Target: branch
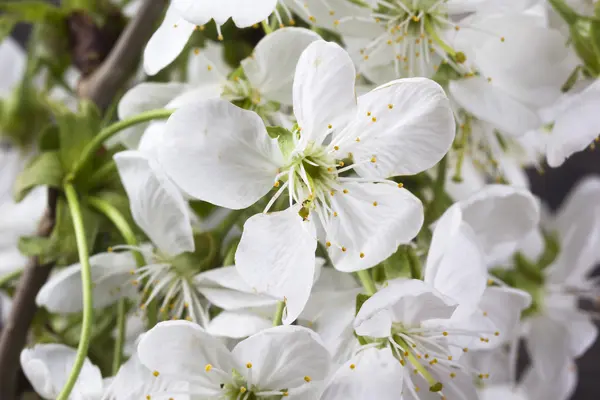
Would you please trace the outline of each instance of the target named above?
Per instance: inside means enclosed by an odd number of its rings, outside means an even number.
[[[110,104],[115,94],[125,83],[138,64],[141,49],[145,46],[155,29],[154,22],[159,19],[166,5],[165,0],[145,0],[144,4],[140,7],[135,17],[124,30],[112,51],[100,67],[92,74],[80,83],[78,91],[81,96],[90,99],[101,109],[106,109]]]
[[[165,0],[145,0],[139,11],[121,35],[108,57],[98,69],[81,83],[78,90],[81,97],[89,98],[101,109],[105,109],[136,67],[142,51],[154,30],[155,23],[160,17],[166,5]],[[26,344],[27,334],[37,309],[35,301],[38,292],[48,278],[52,268],[52,264],[41,265],[36,257],[30,259],[19,281],[13,300],[12,310],[1,333],[0,340],[0,400],[11,400],[15,399],[15,386],[21,350]],[[54,228],[56,203],[59,192],[53,189],[48,190],[48,207],[36,233],[42,237],[48,237]]]

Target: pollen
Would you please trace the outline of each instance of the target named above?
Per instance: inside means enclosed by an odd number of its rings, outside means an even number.
[[[361,140],[358,136],[355,140],[356,142],[360,142]]]
[[[375,156],[374,156],[370,159],[371,163],[375,163],[377,160]]]
[[[364,258],[365,256],[365,254],[361,252],[359,255],[360,258]]]
[[[159,376],[159,372],[158,371],[154,371],[153,374],[154,377],[158,377]]]
[[[348,190],[347,189],[343,189],[343,193],[346,194],[348,193]]]
[[[448,332],[444,331],[443,334],[443,336],[448,336]]]
[[[334,146],[334,150],[337,151],[339,150],[339,146]]]
[[[332,125],[330,123],[328,126],[328,129],[332,129]]]
[[[204,369],[205,369],[206,372],[210,372],[213,368],[214,367],[210,364],[207,364]]]
[[[379,202],[375,201],[372,203],[375,208],[378,204],[378,203]]]
[[[312,380],[310,376],[305,376],[304,379],[306,382],[310,382]]]
[[[376,122],[377,120],[377,118],[376,117],[372,117],[372,122]]]
[[[388,104],[388,108],[391,109],[393,109],[394,105],[393,107],[393,104]]]
[[[357,367],[356,366],[355,364],[350,364],[350,366],[349,366],[351,370],[353,370]]]
[[[342,246],[341,250],[343,251],[341,252],[346,252],[347,251],[346,247]]]
[[[326,243],[326,247],[331,247],[331,242],[327,241]]]
[[[252,363],[249,362],[245,365],[247,366],[245,367],[249,369],[252,368],[253,364],[252,366]]]

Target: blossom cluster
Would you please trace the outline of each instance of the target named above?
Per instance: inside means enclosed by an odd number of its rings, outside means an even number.
[[[171,0],[161,24],[146,45],[140,70],[116,105],[119,123],[93,129],[80,151],[67,150],[62,129],[82,115],[67,83],[49,90],[29,77],[58,112],[60,148],[51,147],[48,133],[20,143],[13,128],[25,117],[10,118],[10,93],[22,93],[26,57],[9,37],[0,44],[0,64],[5,78],[0,133],[11,140],[0,152],[0,260],[4,320],[10,313],[11,282],[27,265],[28,256],[49,257],[57,265],[35,299],[44,320],[20,356],[21,368],[35,392],[45,399],[101,400],[158,399],[305,400],[569,399],[577,386],[576,360],[592,346],[597,337],[596,313],[580,306],[580,300],[598,301],[598,281],[590,276],[600,259],[600,177],[588,177],[577,184],[558,211],[552,214],[530,191],[525,168],[556,168],[575,153],[594,147],[600,133],[600,43],[594,42],[600,7],[587,0]],[[48,203],[48,187],[58,188],[58,221],[50,238],[35,240],[34,233]],[[232,63],[226,49],[244,47],[238,32],[265,32],[242,61]],[[521,342],[531,360],[523,373],[517,374]],[[103,151],[86,151],[85,145],[100,137]],[[126,6],[135,15],[135,0]]]

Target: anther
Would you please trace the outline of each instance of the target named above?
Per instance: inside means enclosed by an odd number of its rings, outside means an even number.
[[[334,150],[337,151],[339,150],[339,146],[334,146]]]
[[[346,247],[343,247],[341,248],[342,252],[346,252],[347,251]]]
[[[359,255],[360,258],[364,258],[365,256],[365,254],[361,252]]]
[[[398,183],[397,187],[399,188],[403,188],[403,183]]]
[[[332,125],[330,123],[328,126],[328,129],[332,129]]]
[[[158,377],[159,376],[159,372],[158,371],[154,371],[153,374],[154,377]]]
[[[334,217],[337,217],[338,215],[337,211],[336,213],[335,211],[333,214]]]
[[[276,181],[273,186],[275,187],[279,187],[280,186],[280,182],[278,181]]]
[[[468,352],[468,348],[466,346],[464,349],[463,347],[463,352],[466,353]]]
[[[388,108],[391,109],[393,109],[393,104],[388,104]]]
[[[376,117],[372,117],[372,122],[376,122],[377,120],[377,118]]]
[[[378,203],[379,202],[375,201],[372,203],[375,208],[378,204]]]
[[[355,364],[350,364],[350,366],[349,366],[351,370],[354,370],[356,368]]]
[[[245,365],[247,366],[245,367],[249,369],[252,368],[253,364],[252,366],[252,363],[249,362]]]
[[[331,247],[331,242],[327,241],[326,243],[326,247]]]
[[[306,382],[310,382],[311,381],[311,377],[309,376],[305,376],[304,379]]]
[[[375,156],[374,156],[370,159],[371,163],[375,163],[377,160]]]
[[[346,194],[348,193],[348,190],[347,189],[343,189],[343,193]]]
[[[495,337],[496,336],[499,336],[501,334],[499,333],[501,332],[498,331],[494,332]]]
[[[443,336],[448,336],[448,332],[445,331],[441,334],[443,334]]]
[[[213,367],[211,364],[207,364],[205,367],[205,371],[208,372],[210,372],[213,368]]]

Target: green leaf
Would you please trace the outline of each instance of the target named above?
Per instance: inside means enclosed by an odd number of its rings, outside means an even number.
[[[570,36],[573,46],[577,53],[584,63],[587,70],[592,76],[597,76],[600,72],[600,61],[598,55],[597,44],[593,37],[593,33],[597,34],[597,26],[592,30],[593,24],[588,20],[580,19],[570,27]]]
[[[60,148],[60,156],[63,167],[66,171],[70,171],[75,163],[79,158],[83,150],[95,135],[100,131],[101,121],[98,109],[91,102],[85,101],[80,104],[80,111],[76,114],[68,112],[56,116],[57,123],[59,128]],[[85,173],[79,174],[85,177]]]
[[[368,294],[358,293],[356,299],[355,316],[360,310],[360,309],[362,306],[371,296],[367,295]]]
[[[283,155],[285,159],[289,156],[295,147],[293,137],[294,133],[282,127],[270,126],[266,128],[268,133],[271,138],[276,138]]]
[[[18,20],[16,17],[9,15],[2,15],[4,16],[0,16],[0,42],[2,42],[12,31]]]
[[[54,151],[58,150],[60,146],[59,131],[58,127],[54,124],[49,124],[44,128],[40,134],[38,141],[38,148],[42,151]]]
[[[31,0],[27,0],[25,1],[11,1],[0,3],[0,10],[1,10],[11,15],[19,21],[22,22],[37,23],[46,21],[50,19],[59,19],[62,17],[62,13],[60,9],[48,2]]]
[[[566,4],[564,0],[547,0],[552,6],[557,13],[570,25],[574,24],[579,17],[579,16],[571,7]]]
[[[44,185],[56,188],[60,188],[62,184],[64,176],[64,172],[59,157],[58,152],[44,152],[37,156],[21,173],[16,180],[14,188],[14,195],[15,201],[20,202],[34,187]]]
[[[50,238],[33,236],[31,237],[22,237],[19,239],[18,246],[19,251],[24,255],[30,257],[38,257],[48,252],[51,247],[51,242]]]

